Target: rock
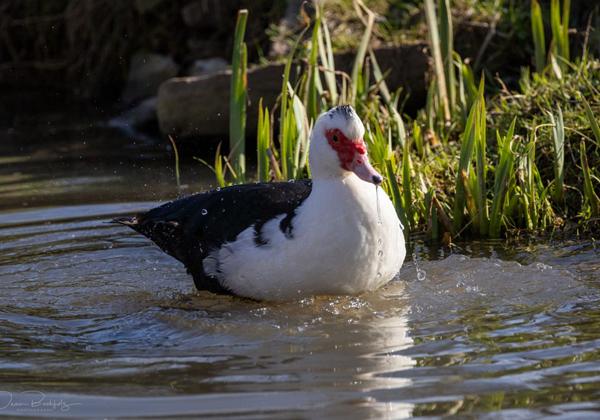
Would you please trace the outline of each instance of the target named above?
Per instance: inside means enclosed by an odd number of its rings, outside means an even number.
[[[214,27],[215,24],[214,19],[215,11],[211,9],[211,5],[205,1],[199,0],[197,1],[193,1],[185,5],[181,10],[181,15],[184,22],[188,27]],[[218,6],[217,4],[212,6]]]
[[[157,120],[156,111],[157,97],[152,97],[142,101],[136,106],[109,120],[107,125],[120,131],[127,137],[143,142],[151,142],[156,143],[156,136]]]
[[[228,64],[226,60],[220,57],[214,57],[206,59],[199,60],[195,60],[192,64],[187,71],[187,76],[197,76],[210,74],[215,73],[226,70],[228,66]]]
[[[172,134],[178,137],[221,137],[227,135],[229,128],[229,118],[228,114],[230,82],[230,70],[218,74],[170,79],[161,85],[158,95],[157,112],[161,131],[166,134]],[[374,51],[382,72],[390,71],[386,80],[390,89],[394,90],[401,88],[409,94],[408,109],[415,108],[424,102],[427,90],[426,78],[429,68],[429,62],[425,43],[414,44],[382,48]],[[253,136],[256,131],[259,98],[263,98],[263,103],[271,109],[280,93],[284,64],[270,64],[252,68],[248,72],[249,99],[247,125],[247,136]],[[349,73],[352,67],[355,54],[349,53],[335,56],[336,68]]]
[[[405,106],[405,111],[411,111],[421,108],[424,104],[427,96],[428,78],[430,63],[427,43],[417,43],[394,46],[381,47],[374,50],[377,61],[382,72],[386,77],[386,83],[392,91],[402,88],[404,94],[408,94]],[[350,75],[356,54],[352,52],[335,55],[336,68],[346,72]]]
[[[172,134],[179,137],[209,136],[213,137],[226,135],[229,130],[229,102],[230,80],[231,70],[215,74],[202,76],[175,78],[171,79],[162,84],[159,90],[158,97],[157,111],[160,129],[164,134]],[[249,97],[247,125],[247,134],[256,131],[256,122],[258,111],[258,101],[262,96],[264,104],[271,108],[279,93],[284,66],[279,64],[258,67],[248,70]]]
[[[135,128],[141,128],[151,123],[156,120],[157,97],[156,96],[149,98],[144,100],[132,108],[127,110],[118,116],[111,119],[108,124],[108,126],[121,128],[127,130]]]
[[[152,10],[158,6],[158,5],[164,1],[165,0],[136,0],[134,4],[136,9],[139,13],[145,13]]]
[[[151,53],[136,53],[131,59],[128,78],[122,99],[127,103],[131,103],[151,96],[155,96],[159,86],[164,81],[177,75],[178,71],[178,67],[171,57],[163,55]]]

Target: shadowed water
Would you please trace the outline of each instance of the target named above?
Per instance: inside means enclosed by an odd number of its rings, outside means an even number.
[[[414,262],[406,262],[399,279],[380,291],[357,297],[321,297],[271,304],[195,292],[183,267],[142,237],[123,227],[105,223],[114,216],[148,208],[154,203],[133,202],[3,211],[0,217],[0,415],[97,416],[175,416],[214,415],[270,417],[399,417],[471,413],[506,416],[562,413],[588,415],[600,408],[600,272],[599,251],[592,242],[546,244],[508,248],[499,243],[472,243],[452,252],[416,247],[416,254],[423,279],[419,282]]]

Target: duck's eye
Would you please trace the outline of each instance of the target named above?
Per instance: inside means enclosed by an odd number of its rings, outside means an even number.
[[[332,138],[333,142],[337,142],[336,143],[338,142],[338,137],[335,133]]]

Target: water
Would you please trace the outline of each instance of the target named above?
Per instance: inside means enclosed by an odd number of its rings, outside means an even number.
[[[378,224],[382,225],[381,224],[381,210],[380,205],[378,192],[379,186],[375,185],[376,199],[376,205],[378,220]]]
[[[415,263],[406,263],[399,280],[380,291],[362,296],[305,299],[282,304],[267,304],[195,292],[182,266],[143,238],[122,227],[104,223],[112,217],[150,207],[151,203],[120,203],[9,211],[0,214],[0,281],[4,289],[0,297],[0,409],[9,401],[30,403],[33,398],[64,402],[68,407],[48,409],[52,416],[115,415],[271,415],[279,417],[346,415],[403,417],[408,416],[519,410],[526,413],[576,412],[599,408],[600,362],[599,250],[591,243],[544,245],[507,250],[488,242],[452,255],[420,248],[420,270],[427,271],[426,281],[418,281]],[[23,412],[24,408],[8,406],[0,414]]]
[[[417,278],[420,281],[424,281],[426,278],[426,271],[424,270],[419,266],[417,254],[418,253],[414,252],[412,254],[412,260],[414,264]]]
[[[4,192],[0,222],[0,415],[44,415],[52,417],[199,416],[281,418],[400,418],[412,416],[471,415],[512,418],[558,414],[591,418],[600,407],[600,251],[593,241],[507,245],[500,242],[472,242],[450,252],[417,244],[414,262],[407,261],[398,279],[380,291],[357,297],[319,297],[274,304],[194,292],[191,279],[179,263],[127,228],[105,223],[113,217],[147,209],[159,199],[173,198],[175,190],[172,171],[147,170],[144,176],[130,177],[135,168],[106,177],[112,170],[107,163],[106,170],[87,174],[66,165],[62,184],[29,167],[19,172],[6,164],[0,171],[0,189]]]

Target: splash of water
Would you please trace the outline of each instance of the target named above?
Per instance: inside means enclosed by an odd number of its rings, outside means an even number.
[[[414,262],[417,275],[417,280],[420,281],[424,281],[426,278],[426,271],[420,268],[419,266],[417,257],[416,252],[413,251],[412,256],[413,262]]]
[[[381,215],[381,211],[379,198],[378,189],[379,191],[379,186],[375,184],[376,198],[377,213],[378,219],[378,224],[380,225],[382,224]]]

